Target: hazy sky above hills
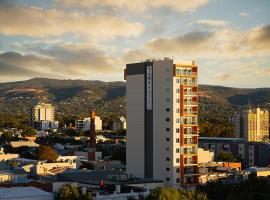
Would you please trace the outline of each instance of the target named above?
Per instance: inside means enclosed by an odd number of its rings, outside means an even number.
[[[240,87],[270,87],[270,0],[138,0],[134,1],[122,0],[22,0],[0,0],[0,82],[22,80],[35,77],[83,79],[96,79],[106,81],[123,80],[123,69],[126,63],[133,62],[138,62],[147,58],[174,57],[175,62],[191,62],[194,58],[200,67],[200,75],[199,82],[203,84],[213,84]]]

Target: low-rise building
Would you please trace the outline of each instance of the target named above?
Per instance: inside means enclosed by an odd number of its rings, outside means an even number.
[[[234,154],[236,156],[238,156],[243,159],[245,165],[250,166],[268,166],[270,163],[270,143],[266,142],[245,142],[243,138],[228,138],[208,137],[199,137],[199,147],[204,149],[205,150],[210,150],[214,152],[215,159],[218,159],[219,154],[222,152],[230,152]]]
[[[62,172],[66,170],[67,169],[76,169],[79,163],[78,162],[78,157],[76,156],[59,156],[59,157],[56,162],[52,163],[49,163],[41,161],[33,165],[33,166],[30,172],[36,175],[54,175]]]
[[[11,140],[10,145],[12,148],[27,147],[39,147],[39,144],[38,144],[33,141],[12,141]]]
[[[4,149],[2,148],[0,148],[0,161],[4,161],[16,158],[20,157],[19,156],[19,154],[8,154],[4,153]]]
[[[113,121],[113,131],[126,130],[126,118],[123,116],[120,117],[116,119],[118,120]]]
[[[142,188],[147,189],[153,189],[157,187],[161,187],[164,186],[163,181],[149,178],[137,178],[130,174],[123,172],[125,171],[119,170],[68,170],[63,173],[59,174],[57,174],[57,180],[60,181],[64,181],[77,182],[79,186],[82,186],[90,188],[98,188],[108,186],[115,188],[115,186],[126,186]]]
[[[249,175],[255,175],[257,177],[266,177],[270,176],[270,168],[268,167],[251,167],[246,169],[243,171]]]
[[[16,183],[18,179],[22,178],[26,178],[27,176],[27,174],[23,169],[19,168],[13,168],[15,169],[10,169],[0,170],[0,183],[11,182],[12,182]]]
[[[214,152],[209,150],[205,150],[201,148],[198,148],[198,164],[205,163],[213,162],[214,160]]]

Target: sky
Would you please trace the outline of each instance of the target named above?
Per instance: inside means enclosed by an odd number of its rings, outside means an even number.
[[[138,62],[151,58],[173,57],[175,63],[190,63],[194,59],[199,66],[199,84],[206,84],[245,88],[270,87],[270,0],[135,0],[45,0],[0,0],[0,82],[18,81],[38,77],[64,79],[75,79],[113,81],[123,81],[123,70],[127,63]]]

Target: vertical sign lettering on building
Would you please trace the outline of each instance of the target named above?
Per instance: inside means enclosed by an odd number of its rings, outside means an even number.
[[[146,91],[147,99],[147,110],[152,110],[152,66],[147,66],[146,69],[146,83],[147,91],[146,89],[147,93]]]

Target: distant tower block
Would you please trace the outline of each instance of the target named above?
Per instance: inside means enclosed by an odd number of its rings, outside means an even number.
[[[91,123],[90,128],[90,146],[88,154],[88,158],[91,160],[95,160],[96,144],[96,138],[95,123],[95,111],[91,111],[90,116]]]
[[[96,145],[96,138],[95,123],[95,111],[91,111],[90,116],[91,123],[90,126],[90,145],[91,147],[95,147]]]

